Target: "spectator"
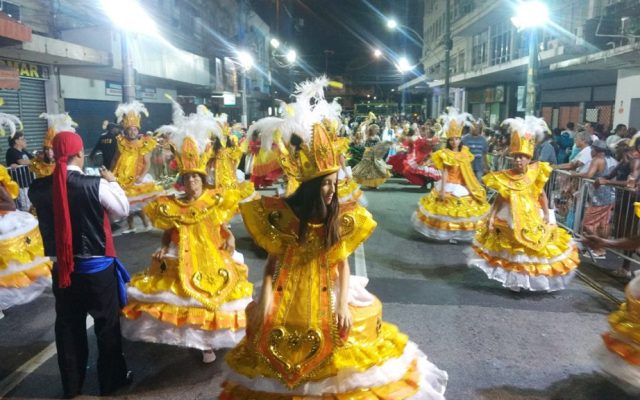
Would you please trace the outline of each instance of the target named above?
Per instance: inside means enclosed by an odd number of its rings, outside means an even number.
[[[558,157],[558,163],[562,164],[563,163],[567,163],[573,147],[574,145],[574,141],[575,133],[572,135],[566,130],[561,133],[561,134],[557,141],[559,151],[557,155]]]
[[[483,123],[474,124],[473,129],[470,129],[470,134],[462,137],[462,144],[468,147],[470,151],[475,157],[472,164],[472,168],[478,180],[481,181],[482,177],[487,172],[488,163],[487,159],[488,151],[488,143],[485,137],[481,136]]]
[[[616,144],[621,140],[626,137],[627,133],[627,129],[626,125],[622,124],[618,124],[615,129],[613,134],[609,136],[606,140],[606,144],[609,149],[613,150],[616,148]]]
[[[17,131],[15,134],[9,137],[9,147],[6,153],[6,165],[9,167],[16,167],[22,165],[30,165],[33,156],[25,150],[27,147],[27,141],[25,136],[22,131]]]
[[[99,151],[102,153],[102,163],[100,163],[110,170],[113,166],[112,164],[117,150],[117,142],[116,138],[121,132],[120,126],[111,122],[106,125],[106,131],[102,133],[98,141],[90,154],[91,159],[95,164],[95,157]]]
[[[575,145],[579,150],[579,151],[575,159],[566,163],[553,166],[555,169],[566,170],[574,170],[581,174],[588,171],[592,156],[591,157],[590,138],[590,134],[586,131],[581,131],[576,134],[575,141]]]
[[[557,159],[556,152],[551,142],[551,136],[547,130],[542,138],[540,138],[534,152],[534,160],[546,162],[552,165],[557,164]]]
[[[566,133],[572,140],[575,138],[576,133],[574,129],[575,129],[575,126],[573,122],[568,122],[565,130],[561,132],[561,135]]]
[[[590,142],[594,142],[599,139],[598,133],[597,133],[593,122],[586,122],[584,125],[584,130],[589,134]]]

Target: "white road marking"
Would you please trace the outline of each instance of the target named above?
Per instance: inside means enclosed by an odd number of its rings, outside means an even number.
[[[2,381],[0,383],[0,398],[2,398],[15,389],[20,383],[57,353],[55,341],[48,345],[48,346],[35,356],[19,367]],[[87,318],[87,330],[94,326],[94,320],[89,315]]]
[[[367,273],[365,256],[364,245],[360,244],[355,251],[355,275],[367,278]]]

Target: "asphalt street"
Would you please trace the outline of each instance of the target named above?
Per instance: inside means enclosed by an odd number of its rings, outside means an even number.
[[[575,279],[567,290],[557,293],[514,293],[487,279],[481,271],[470,269],[465,265],[465,245],[427,242],[411,228],[410,217],[423,191],[396,180],[392,180],[377,190],[366,192],[370,209],[378,223],[378,229],[364,246],[367,273],[370,280],[368,289],[384,302],[384,319],[397,325],[414,340],[437,366],[447,371],[450,378],[446,393],[447,399],[527,400],[550,399],[595,400],[624,400],[632,398],[597,372],[592,353],[600,344],[600,334],[607,330],[607,315],[616,307],[579,279]],[[15,399],[58,398],[62,395],[53,343],[54,301],[50,290],[34,302],[6,310],[0,325],[0,390],[11,388],[5,397]],[[224,351],[219,352],[215,364],[202,364],[200,351],[161,345],[125,341],[126,358],[135,375],[134,385],[121,391],[118,398],[153,399],[216,399],[222,379]],[[161,231],[118,236],[115,241],[120,257],[132,274],[143,270],[160,241]],[[265,253],[255,246],[239,220],[234,220],[231,227],[237,238],[237,248],[244,254],[252,282],[260,283]],[[601,270],[584,262],[579,269],[621,299],[623,283],[610,278]],[[83,398],[88,399],[97,395],[95,339],[91,328],[91,359]]]

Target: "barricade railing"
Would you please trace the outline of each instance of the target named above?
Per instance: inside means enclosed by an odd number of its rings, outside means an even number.
[[[545,188],[549,201],[549,207],[555,209],[556,220],[558,224],[569,231],[577,238],[581,238],[586,234],[596,235],[605,238],[618,239],[638,235],[640,226],[634,212],[634,203],[638,198],[635,190],[625,187],[602,185],[597,185],[593,179],[575,177],[569,172],[561,170],[554,170]],[[632,253],[613,249],[605,249],[609,253],[614,254],[626,260],[636,266],[640,266],[640,261],[631,257]],[[593,259],[594,263],[601,264],[598,259]]]
[[[30,170],[28,165],[21,165],[23,166],[11,167],[7,169],[9,174],[14,181],[17,182],[20,188],[27,188],[35,178],[35,174]]]
[[[513,159],[511,156],[503,155],[493,155],[491,160],[491,164],[490,169],[493,171],[498,171],[507,169],[511,168]]]

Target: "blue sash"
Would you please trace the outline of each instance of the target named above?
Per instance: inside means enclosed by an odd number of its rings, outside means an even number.
[[[114,263],[118,282],[118,289],[120,304],[123,308],[127,303],[126,283],[130,282],[130,275],[118,258],[114,257],[105,257],[81,258],[74,258],[74,272],[82,274],[92,274],[100,272],[106,269]]]

